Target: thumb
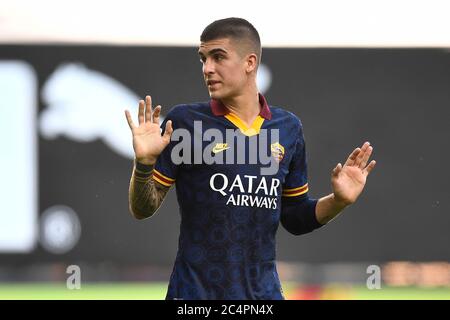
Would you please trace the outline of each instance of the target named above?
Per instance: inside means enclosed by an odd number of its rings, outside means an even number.
[[[332,176],[337,177],[342,169],[342,167],[341,163],[337,163],[339,164],[332,170]]]
[[[172,122],[171,120],[168,120],[165,127],[165,131],[163,137],[168,142],[170,141],[170,137],[171,137],[173,131]]]

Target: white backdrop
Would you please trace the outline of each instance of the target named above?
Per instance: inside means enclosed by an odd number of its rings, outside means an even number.
[[[245,18],[254,24],[261,34],[263,46],[308,47],[450,47],[450,2],[445,0],[379,0],[375,1],[353,0],[308,0],[248,1],[237,0],[217,1],[179,0],[173,1],[131,0],[123,1],[85,0],[69,1],[47,0],[34,1],[16,0],[0,0],[0,43],[61,43],[97,43],[139,45],[175,45],[188,46],[197,45],[200,34],[205,26],[216,19],[233,16]]]

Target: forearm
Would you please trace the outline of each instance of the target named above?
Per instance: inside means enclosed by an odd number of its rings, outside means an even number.
[[[294,235],[300,235],[309,233],[323,226],[323,225],[318,222],[315,214],[316,210],[315,208],[318,200],[314,199],[310,199],[306,194],[300,198],[282,198],[282,207],[280,217],[280,222],[287,231]]]
[[[319,199],[316,205],[316,210],[315,212],[317,221],[322,224],[326,224],[337,216],[341,212],[347,207],[347,204],[341,203],[336,200],[333,193]]]
[[[149,165],[142,166],[135,161],[134,167],[130,181],[129,192],[129,209],[133,216],[138,219],[144,219],[152,216],[157,211],[164,199],[170,187],[166,187],[154,181],[152,175],[153,166]]]

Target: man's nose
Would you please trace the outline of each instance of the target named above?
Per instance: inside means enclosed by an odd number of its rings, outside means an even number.
[[[206,75],[214,73],[215,69],[214,70],[214,65],[213,61],[210,60],[212,59],[206,59],[204,63],[203,64],[203,73]]]

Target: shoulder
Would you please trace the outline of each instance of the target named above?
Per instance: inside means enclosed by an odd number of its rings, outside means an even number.
[[[173,121],[179,121],[188,119],[193,117],[193,115],[200,113],[206,113],[210,112],[210,107],[209,102],[195,102],[197,103],[179,104],[174,106],[170,109],[165,118],[169,119]]]
[[[287,110],[284,108],[276,106],[270,106],[270,110],[272,114],[272,119],[279,121],[283,123],[283,126],[287,126],[288,127],[292,130],[301,131],[303,130],[303,126],[301,120],[297,115],[292,112]]]

